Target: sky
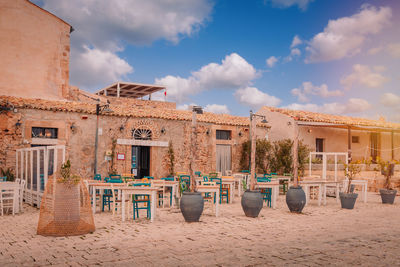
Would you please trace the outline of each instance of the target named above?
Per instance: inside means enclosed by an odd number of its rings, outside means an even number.
[[[202,106],[206,111],[244,116],[248,116],[250,110],[256,111],[263,106],[269,106],[360,117],[400,122],[400,1],[396,0],[231,0],[83,0],[31,0],[36,4],[60,17],[73,26],[74,31],[71,35],[70,83],[90,92],[94,92],[117,81],[125,81],[165,85],[167,97],[161,92],[152,95],[152,99],[174,101],[179,109],[185,109],[194,104]]]

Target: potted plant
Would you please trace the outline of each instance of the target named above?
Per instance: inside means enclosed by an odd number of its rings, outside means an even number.
[[[357,193],[353,193],[351,183],[355,176],[361,171],[361,167],[357,164],[349,163],[351,164],[345,164],[345,168],[344,171],[345,175],[348,179],[348,185],[344,192],[340,192],[339,194],[342,208],[351,209],[353,209],[358,195]]]
[[[200,192],[196,192],[196,187],[194,173],[195,167],[196,149],[197,131],[196,114],[197,114],[195,109],[193,109],[192,114],[192,121],[191,144],[191,154],[189,167],[190,173],[190,191],[182,192],[182,196],[180,202],[180,209],[184,218],[186,222],[198,222],[203,211],[204,205],[204,200]]]
[[[391,179],[391,177],[394,173],[394,168],[395,164],[388,162],[381,162],[380,164],[381,170],[381,175],[382,173],[385,177],[385,181],[384,186],[386,188],[379,189],[383,205],[384,204],[393,204],[394,202],[395,197],[397,193],[397,189],[396,191],[392,186]]]

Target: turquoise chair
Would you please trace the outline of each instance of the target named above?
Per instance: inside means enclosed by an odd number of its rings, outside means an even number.
[[[145,178],[154,180],[154,177],[152,176],[145,176],[142,178]]]
[[[264,188],[266,189],[261,189],[261,192],[264,202],[267,202],[267,204],[270,208],[271,206],[271,188]],[[257,182],[271,182],[271,178],[265,176],[263,177],[257,177]]]
[[[5,175],[4,177],[0,177],[0,182],[6,182],[7,181],[7,177]]]
[[[45,188],[44,181],[44,174],[40,174],[40,190],[43,191],[44,191],[44,186]]]
[[[229,189],[227,188],[222,187],[222,179],[220,178],[210,178],[211,183],[212,182],[216,182],[217,186],[218,184],[220,188],[220,204],[221,204],[224,197],[226,198],[226,202],[229,203]]]
[[[150,198],[146,195],[137,194],[132,196],[133,206],[133,219],[139,218],[139,210],[146,210],[147,212],[147,218],[150,219],[151,219],[151,213],[150,202]],[[130,186],[151,186],[151,184],[149,183],[136,183],[132,185]],[[142,207],[139,206],[140,203],[144,203],[146,204]]]
[[[102,179],[101,180],[101,175],[100,174],[96,174],[95,173],[94,180],[101,181]]]
[[[180,175],[179,178],[179,180],[181,192],[188,191],[190,189],[191,179],[190,175]]]
[[[241,170],[242,173],[250,173],[250,171],[248,170]]]
[[[111,199],[113,196],[112,191],[110,189],[106,189],[105,191],[104,189],[103,199],[102,210],[104,213],[104,208],[107,204],[108,207],[108,210],[111,210],[111,205],[112,201]],[[108,183],[123,183],[123,180],[119,179],[111,179],[109,178],[105,181]]]
[[[120,179],[121,181],[121,178],[122,180],[121,175],[117,174],[110,174],[109,177],[111,179]]]
[[[197,177],[201,177],[201,172],[200,171],[196,171],[195,174]]]

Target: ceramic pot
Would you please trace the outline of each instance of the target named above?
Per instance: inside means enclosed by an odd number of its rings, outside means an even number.
[[[204,205],[204,200],[200,192],[183,192],[182,197],[180,201],[180,207],[182,214],[185,219],[186,222],[198,222],[201,215],[203,211]]]
[[[242,196],[241,202],[242,208],[244,212],[247,217],[254,217],[252,218],[258,217],[259,214],[263,206],[263,200],[261,192],[258,190],[250,191],[252,190],[246,190]]]
[[[383,205],[384,204],[393,204],[397,193],[397,190],[393,190],[381,189],[379,190],[381,197]]]
[[[291,186],[288,191],[286,195],[286,202],[288,207],[291,212],[301,213],[306,203],[306,196],[304,191],[301,186]]]
[[[357,193],[346,193],[340,192],[339,194],[341,203],[341,207],[347,209],[353,209],[358,195]]]

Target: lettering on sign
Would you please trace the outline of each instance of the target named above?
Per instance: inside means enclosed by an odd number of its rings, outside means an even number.
[[[160,141],[144,140],[123,139],[122,139],[117,139],[117,144],[123,145],[127,145],[144,146],[151,146],[164,147],[168,147],[168,142],[164,141]]]

